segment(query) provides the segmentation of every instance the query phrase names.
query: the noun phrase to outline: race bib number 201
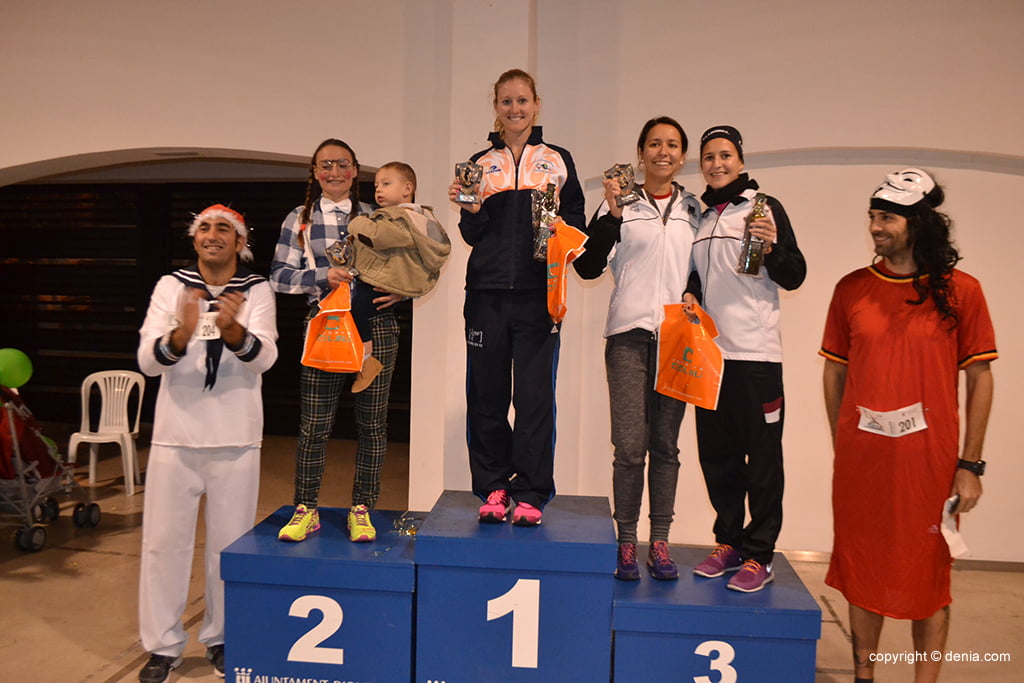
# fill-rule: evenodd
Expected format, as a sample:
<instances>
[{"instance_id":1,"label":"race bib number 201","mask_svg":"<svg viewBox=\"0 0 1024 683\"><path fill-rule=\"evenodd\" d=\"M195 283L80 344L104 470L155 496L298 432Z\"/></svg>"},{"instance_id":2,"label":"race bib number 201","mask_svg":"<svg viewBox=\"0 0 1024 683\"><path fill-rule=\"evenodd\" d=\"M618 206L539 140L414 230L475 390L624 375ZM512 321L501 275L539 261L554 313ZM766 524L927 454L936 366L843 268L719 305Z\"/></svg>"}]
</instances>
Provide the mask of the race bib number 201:
<instances>
[{"instance_id":1,"label":"race bib number 201","mask_svg":"<svg viewBox=\"0 0 1024 683\"><path fill-rule=\"evenodd\" d=\"M922 403L917 403L900 409L889 411L874 411L862 406L858 406L860 417L858 428L865 431L885 436L896 438L927 429L924 411Z\"/></svg>"}]
</instances>

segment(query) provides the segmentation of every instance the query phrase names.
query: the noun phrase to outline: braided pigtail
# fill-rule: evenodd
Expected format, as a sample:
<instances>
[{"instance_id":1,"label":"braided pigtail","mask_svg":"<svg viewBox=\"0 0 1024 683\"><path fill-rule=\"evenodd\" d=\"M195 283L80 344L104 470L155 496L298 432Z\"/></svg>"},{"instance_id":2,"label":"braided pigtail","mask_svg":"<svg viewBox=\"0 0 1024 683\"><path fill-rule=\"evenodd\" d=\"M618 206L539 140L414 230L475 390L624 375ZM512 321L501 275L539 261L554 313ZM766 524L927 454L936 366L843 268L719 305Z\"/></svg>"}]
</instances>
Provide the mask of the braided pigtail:
<instances>
[{"instance_id":1,"label":"braided pigtail","mask_svg":"<svg viewBox=\"0 0 1024 683\"><path fill-rule=\"evenodd\" d=\"M297 239L300 247L305 248L305 231L310 222L313 202L314 202L315 170L312 161L308 173L308 179L303 208L299 219L300 225L300 229L297 235Z\"/></svg>"},{"instance_id":2,"label":"braided pigtail","mask_svg":"<svg viewBox=\"0 0 1024 683\"><path fill-rule=\"evenodd\" d=\"M348 148L352 155L356 174L353 180L352 186L349 194L352 205L350 219L363 214L360 204L360 199L359 164L354 152L351 148Z\"/></svg>"}]
</instances>

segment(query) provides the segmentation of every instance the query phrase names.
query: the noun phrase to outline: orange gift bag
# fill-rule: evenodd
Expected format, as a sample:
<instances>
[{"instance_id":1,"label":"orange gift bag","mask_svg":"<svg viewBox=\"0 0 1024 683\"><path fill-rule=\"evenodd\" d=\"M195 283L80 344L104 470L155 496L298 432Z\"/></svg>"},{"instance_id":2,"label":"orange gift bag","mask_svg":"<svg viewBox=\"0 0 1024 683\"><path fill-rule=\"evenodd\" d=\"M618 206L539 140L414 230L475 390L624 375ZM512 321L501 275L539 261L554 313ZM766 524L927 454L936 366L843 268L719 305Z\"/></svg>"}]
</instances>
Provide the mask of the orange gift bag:
<instances>
[{"instance_id":1,"label":"orange gift bag","mask_svg":"<svg viewBox=\"0 0 1024 683\"><path fill-rule=\"evenodd\" d=\"M718 333L712 318L697 304L692 304L692 314L684 310L685 303L665 305L665 318L660 328L658 346L658 369L655 388L657 392L706 409L716 410L718 401L724 364L721 352L714 340Z\"/></svg>"},{"instance_id":2,"label":"orange gift bag","mask_svg":"<svg viewBox=\"0 0 1024 683\"><path fill-rule=\"evenodd\" d=\"M329 372L349 373L360 372L363 362L363 344L350 311L351 307L350 284L343 282L320 302L320 312L308 322L301 364Z\"/></svg>"},{"instance_id":3,"label":"orange gift bag","mask_svg":"<svg viewBox=\"0 0 1024 683\"><path fill-rule=\"evenodd\" d=\"M588 236L578 229L565 223L559 216L552 224L553 233L548 240L547 251L547 294L548 310L553 323L560 323L566 314L566 270L573 260L583 253Z\"/></svg>"}]
</instances>

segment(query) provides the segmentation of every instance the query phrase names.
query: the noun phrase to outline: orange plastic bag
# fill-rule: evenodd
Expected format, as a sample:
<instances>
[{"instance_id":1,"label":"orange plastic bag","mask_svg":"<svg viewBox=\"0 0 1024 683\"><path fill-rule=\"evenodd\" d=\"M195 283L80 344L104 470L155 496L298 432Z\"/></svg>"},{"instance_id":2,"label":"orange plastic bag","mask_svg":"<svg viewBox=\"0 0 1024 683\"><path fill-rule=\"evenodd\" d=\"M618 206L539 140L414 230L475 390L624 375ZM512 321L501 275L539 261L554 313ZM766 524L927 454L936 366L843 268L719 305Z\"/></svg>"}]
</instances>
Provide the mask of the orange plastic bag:
<instances>
[{"instance_id":1,"label":"orange plastic bag","mask_svg":"<svg viewBox=\"0 0 1024 683\"><path fill-rule=\"evenodd\" d=\"M350 285L343 282L320 302L320 312L308 322L301 364L329 372L349 373L361 371L363 361L363 344L350 311L351 307Z\"/></svg>"},{"instance_id":2,"label":"orange plastic bag","mask_svg":"<svg viewBox=\"0 0 1024 683\"><path fill-rule=\"evenodd\" d=\"M658 347L658 369L655 388L657 392L706 409L716 410L718 401L724 364L720 349L714 341L718 334L714 321L699 305L693 303L691 316L684 311L684 303L665 305L665 318L660 328Z\"/></svg>"},{"instance_id":3,"label":"orange plastic bag","mask_svg":"<svg viewBox=\"0 0 1024 683\"><path fill-rule=\"evenodd\" d=\"M578 229L566 223L558 216L552 224L553 232L548 241L547 254L547 299L549 315L554 323L561 323L566 313L566 270L573 260L583 253L588 236Z\"/></svg>"}]
</instances>

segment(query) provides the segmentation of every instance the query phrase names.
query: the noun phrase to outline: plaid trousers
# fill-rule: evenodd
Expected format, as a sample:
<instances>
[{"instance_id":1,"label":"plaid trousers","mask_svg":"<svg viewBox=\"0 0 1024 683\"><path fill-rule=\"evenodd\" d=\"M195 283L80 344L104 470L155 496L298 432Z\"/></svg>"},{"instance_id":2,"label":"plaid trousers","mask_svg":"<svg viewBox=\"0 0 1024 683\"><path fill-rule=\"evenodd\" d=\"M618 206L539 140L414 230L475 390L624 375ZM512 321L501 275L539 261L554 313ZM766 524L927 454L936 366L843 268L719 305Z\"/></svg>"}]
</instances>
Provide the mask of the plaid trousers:
<instances>
[{"instance_id":1,"label":"plaid trousers","mask_svg":"<svg viewBox=\"0 0 1024 683\"><path fill-rule=\"evenodd\" d=\"M381 362L383 369L368 388L354 395L354 413L358 439L351 505L364 505L373 510L379 495L382 470L387 449L387 416L390 387L397 356L399 329L392 310L383 310L372 318L373 355ZM294 503L316 508L325 465L327 441L332 431L341 392L348 386L354 374L328 372L302 365L300 376L300 422L297 448ZM315 305L306 318L306 324L317 311Z\"/></svg>"}]
</instances>

